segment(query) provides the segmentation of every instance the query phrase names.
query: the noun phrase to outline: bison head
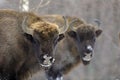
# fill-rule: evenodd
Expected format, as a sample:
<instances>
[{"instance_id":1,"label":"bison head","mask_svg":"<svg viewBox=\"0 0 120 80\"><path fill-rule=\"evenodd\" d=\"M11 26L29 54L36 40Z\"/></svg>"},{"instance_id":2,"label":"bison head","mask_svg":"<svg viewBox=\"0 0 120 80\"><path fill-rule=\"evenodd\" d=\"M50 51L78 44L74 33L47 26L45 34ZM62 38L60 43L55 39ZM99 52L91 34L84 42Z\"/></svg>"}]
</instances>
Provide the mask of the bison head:
<instances>
[{"instance_id":1,"label":"bison head","mask_svg":"<svg viewBox=\"0 0 120 80\"><path fill-rule=\"evenodd\" d=\"M63 28L59 29L58 29L59 27L55 24L49 22L43 21L39 21L32 23L29 25L27 23L27 18L25 18L22 24L22 28L25 33L31 38L28 38L32 41L33 47L35 51L34 51L37 58L41 66L47 67L51 66L55 59L54 58L55 50L54 52L56 44L62 39L64 38L64 34L62 33L64 33Z\"/></svg>"},{"instance_id":2,"label":"bison head","mask_svg":"<svg viewBox=\"0 0 120 80\"><path fill-rule=\"evenodd\" d=\"M70 27L71 29L68 33L68 35L73 38L76 43L77 47L77 51L78 50L80 54L80 58L85 66L86 65L91 61L91 60L93 56L94 49L94 45L96 41L96 38L99 37L102 32L102 30L97 28L94 26L89 24L83 23L78 25L77 23L77 27L75 21L78 21L76 20L74 21L70 24Z\"/></svg>"}]
</instances>

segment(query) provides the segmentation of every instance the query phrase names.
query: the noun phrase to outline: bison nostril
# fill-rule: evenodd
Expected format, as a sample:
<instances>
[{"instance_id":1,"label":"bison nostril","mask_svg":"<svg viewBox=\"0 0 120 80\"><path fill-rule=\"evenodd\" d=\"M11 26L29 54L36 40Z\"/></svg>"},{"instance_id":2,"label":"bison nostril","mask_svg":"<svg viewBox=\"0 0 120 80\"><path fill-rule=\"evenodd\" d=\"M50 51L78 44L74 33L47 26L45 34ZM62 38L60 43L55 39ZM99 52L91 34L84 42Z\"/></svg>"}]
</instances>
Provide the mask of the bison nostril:
<instances>
[{"instance_id":1,"label":"bison nostril","mask_svg":"<svg viewBox=\"0 0 120 80\"><path fill-rule=\"evenodd\" d=\"M50 60L51 63L54 63L55 61L56 60L52 57Z\"/></svg>"},{"instance_id":2,"label":"bison nostril","mask_svg":"<svg viewBox=\"0 0 120 80\"><path fill-rule=\"evenodd\" d=\"M86 50L86 53L91 53L93 51L89 50Z\"/></svg>"}]
</instances>

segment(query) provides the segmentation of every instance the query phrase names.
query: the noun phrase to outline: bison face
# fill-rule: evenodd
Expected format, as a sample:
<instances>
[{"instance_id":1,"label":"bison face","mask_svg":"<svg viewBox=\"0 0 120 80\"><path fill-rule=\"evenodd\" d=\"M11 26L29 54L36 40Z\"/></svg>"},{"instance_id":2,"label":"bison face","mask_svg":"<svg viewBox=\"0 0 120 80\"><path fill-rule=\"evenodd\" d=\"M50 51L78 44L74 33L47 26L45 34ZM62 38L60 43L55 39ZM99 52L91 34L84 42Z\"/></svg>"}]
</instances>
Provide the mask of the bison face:
<instances>
[{"instance_id":1,"label":"bison face","mask_svg":"<svg viewBox=\"0 0 120 80\"><path fill-rule=\"evenodd\" d=\"M54 31L49 33L47 36L37 31L35 31L34 35L34 39L37 44L36 43L37 47L36 45L37 57L38 58L40 63L41 63L41 66L48 67L52 65L52 62L53 64L55 60L54 57L55 51L57 43L64 38L64 35L62 34L57 33L56 30L54 33Z\"/></svg>"},{"instance_id":2,"label":"bison face","mask_svg":"<svg viewBox=\"0 0 120 80\"><path fill-rule=\"evenodd\" d=\"M91 25L83 24L81 24L81 25L77 27L74 31L71 31L68 33L69 35L70 36L74 39L77 45L77 48L80 53L80 57L84 65L87 65L91 60L93 56L94 49L94 45L97 37L101 34L102 30L98 29L95 29L95 27Z\"/></svg>"},{"instance_id":3,"label":"bison face","mask_svg":"<svg viewBox=\"0 0 120 80\"><path fill-rule=\"evenodd\" d=\"M64 35L60 33L60 32L57 25L52 23L41 21L36 22L32 23L29 27L27 24L27 19L24 19L22 26L23 31L28 35L30 36L29 39L33 41L30 42L32 42L34 50L34 52L36 56L36 57L38 60L41 66L47 67L51 66L54 61L55 60L53 56L54 56L55 52L54 54L55 47L59 40L60 41L62 38L63 40Z\"/></svg>"}]
</instances>

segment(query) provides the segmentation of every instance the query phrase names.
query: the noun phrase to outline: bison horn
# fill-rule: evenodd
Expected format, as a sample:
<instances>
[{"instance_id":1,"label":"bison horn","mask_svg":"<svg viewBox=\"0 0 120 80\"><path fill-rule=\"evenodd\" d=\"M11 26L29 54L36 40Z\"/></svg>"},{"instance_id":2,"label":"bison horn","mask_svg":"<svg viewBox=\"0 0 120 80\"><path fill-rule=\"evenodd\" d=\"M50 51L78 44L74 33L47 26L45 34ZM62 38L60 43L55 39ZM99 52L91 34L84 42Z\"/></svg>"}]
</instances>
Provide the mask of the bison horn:
<instances>
[{"instance_id":1,"label":"bison horn","mask_svg":"<svg viewBox=\"0 0 120 80\"><path fill-rule=\"evenodd\" d=\"M76 21L78 21L78 19L75 19L71 21L69 25L70 29L74 31L76 31L76 27L73 26Z\"/></svg>"},{"instance_id":2,"label":"bison horn","mask_svg":"<svg viewBox=\"0 0 120 80\"><path fill-rule=\"evenodd\" d=\"M59 32L61 33L65 33L68 29L69 28L68 23L68 21L65 16L63 16L64 22L64 26L60 28Z\"/></svg>"},{"instance_id":3,"label":"bison horn","mask_svg":"<svg viewBox=\"0 0 120 80\"><path fill-rule=\"evenodd\" d=\"M26 20L27 22L27 17L25 17L22 23L22 28L24 32L28 34L33 35L33 29L29 27L28 26Z\"/></svg>"},{"instance_id":4,"label":"bison horn","mask_svg":"<svg viewBox=\"0 0 120 80\"><path fill-rule=\"evenodd\" d=\"M96 26L100 27L101 23L99 19L95 19L94 22L98 25Z\"/></svg>"}]
</instances>

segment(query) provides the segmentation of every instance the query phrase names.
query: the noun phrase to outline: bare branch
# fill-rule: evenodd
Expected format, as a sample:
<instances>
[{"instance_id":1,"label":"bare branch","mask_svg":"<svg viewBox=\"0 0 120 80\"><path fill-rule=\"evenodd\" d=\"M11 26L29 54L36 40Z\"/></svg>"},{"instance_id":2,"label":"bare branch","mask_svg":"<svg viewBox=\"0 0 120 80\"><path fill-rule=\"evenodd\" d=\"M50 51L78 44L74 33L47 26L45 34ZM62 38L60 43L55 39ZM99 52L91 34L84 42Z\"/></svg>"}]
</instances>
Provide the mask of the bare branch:
<instances>
[{"instance_id":1,"label":"bare branch","mask_svg":"<svg viewBox=\"0 0 120 80\"><path fill-rule=\"evenodd\" d=\"M42 7L46 6L52 1L50 0L49 0L45 3L43 5L43 0L41 0L38 5L37 7L32 9L33 11L38 12L38 9Z\"/></svg>"}]
</instances>

